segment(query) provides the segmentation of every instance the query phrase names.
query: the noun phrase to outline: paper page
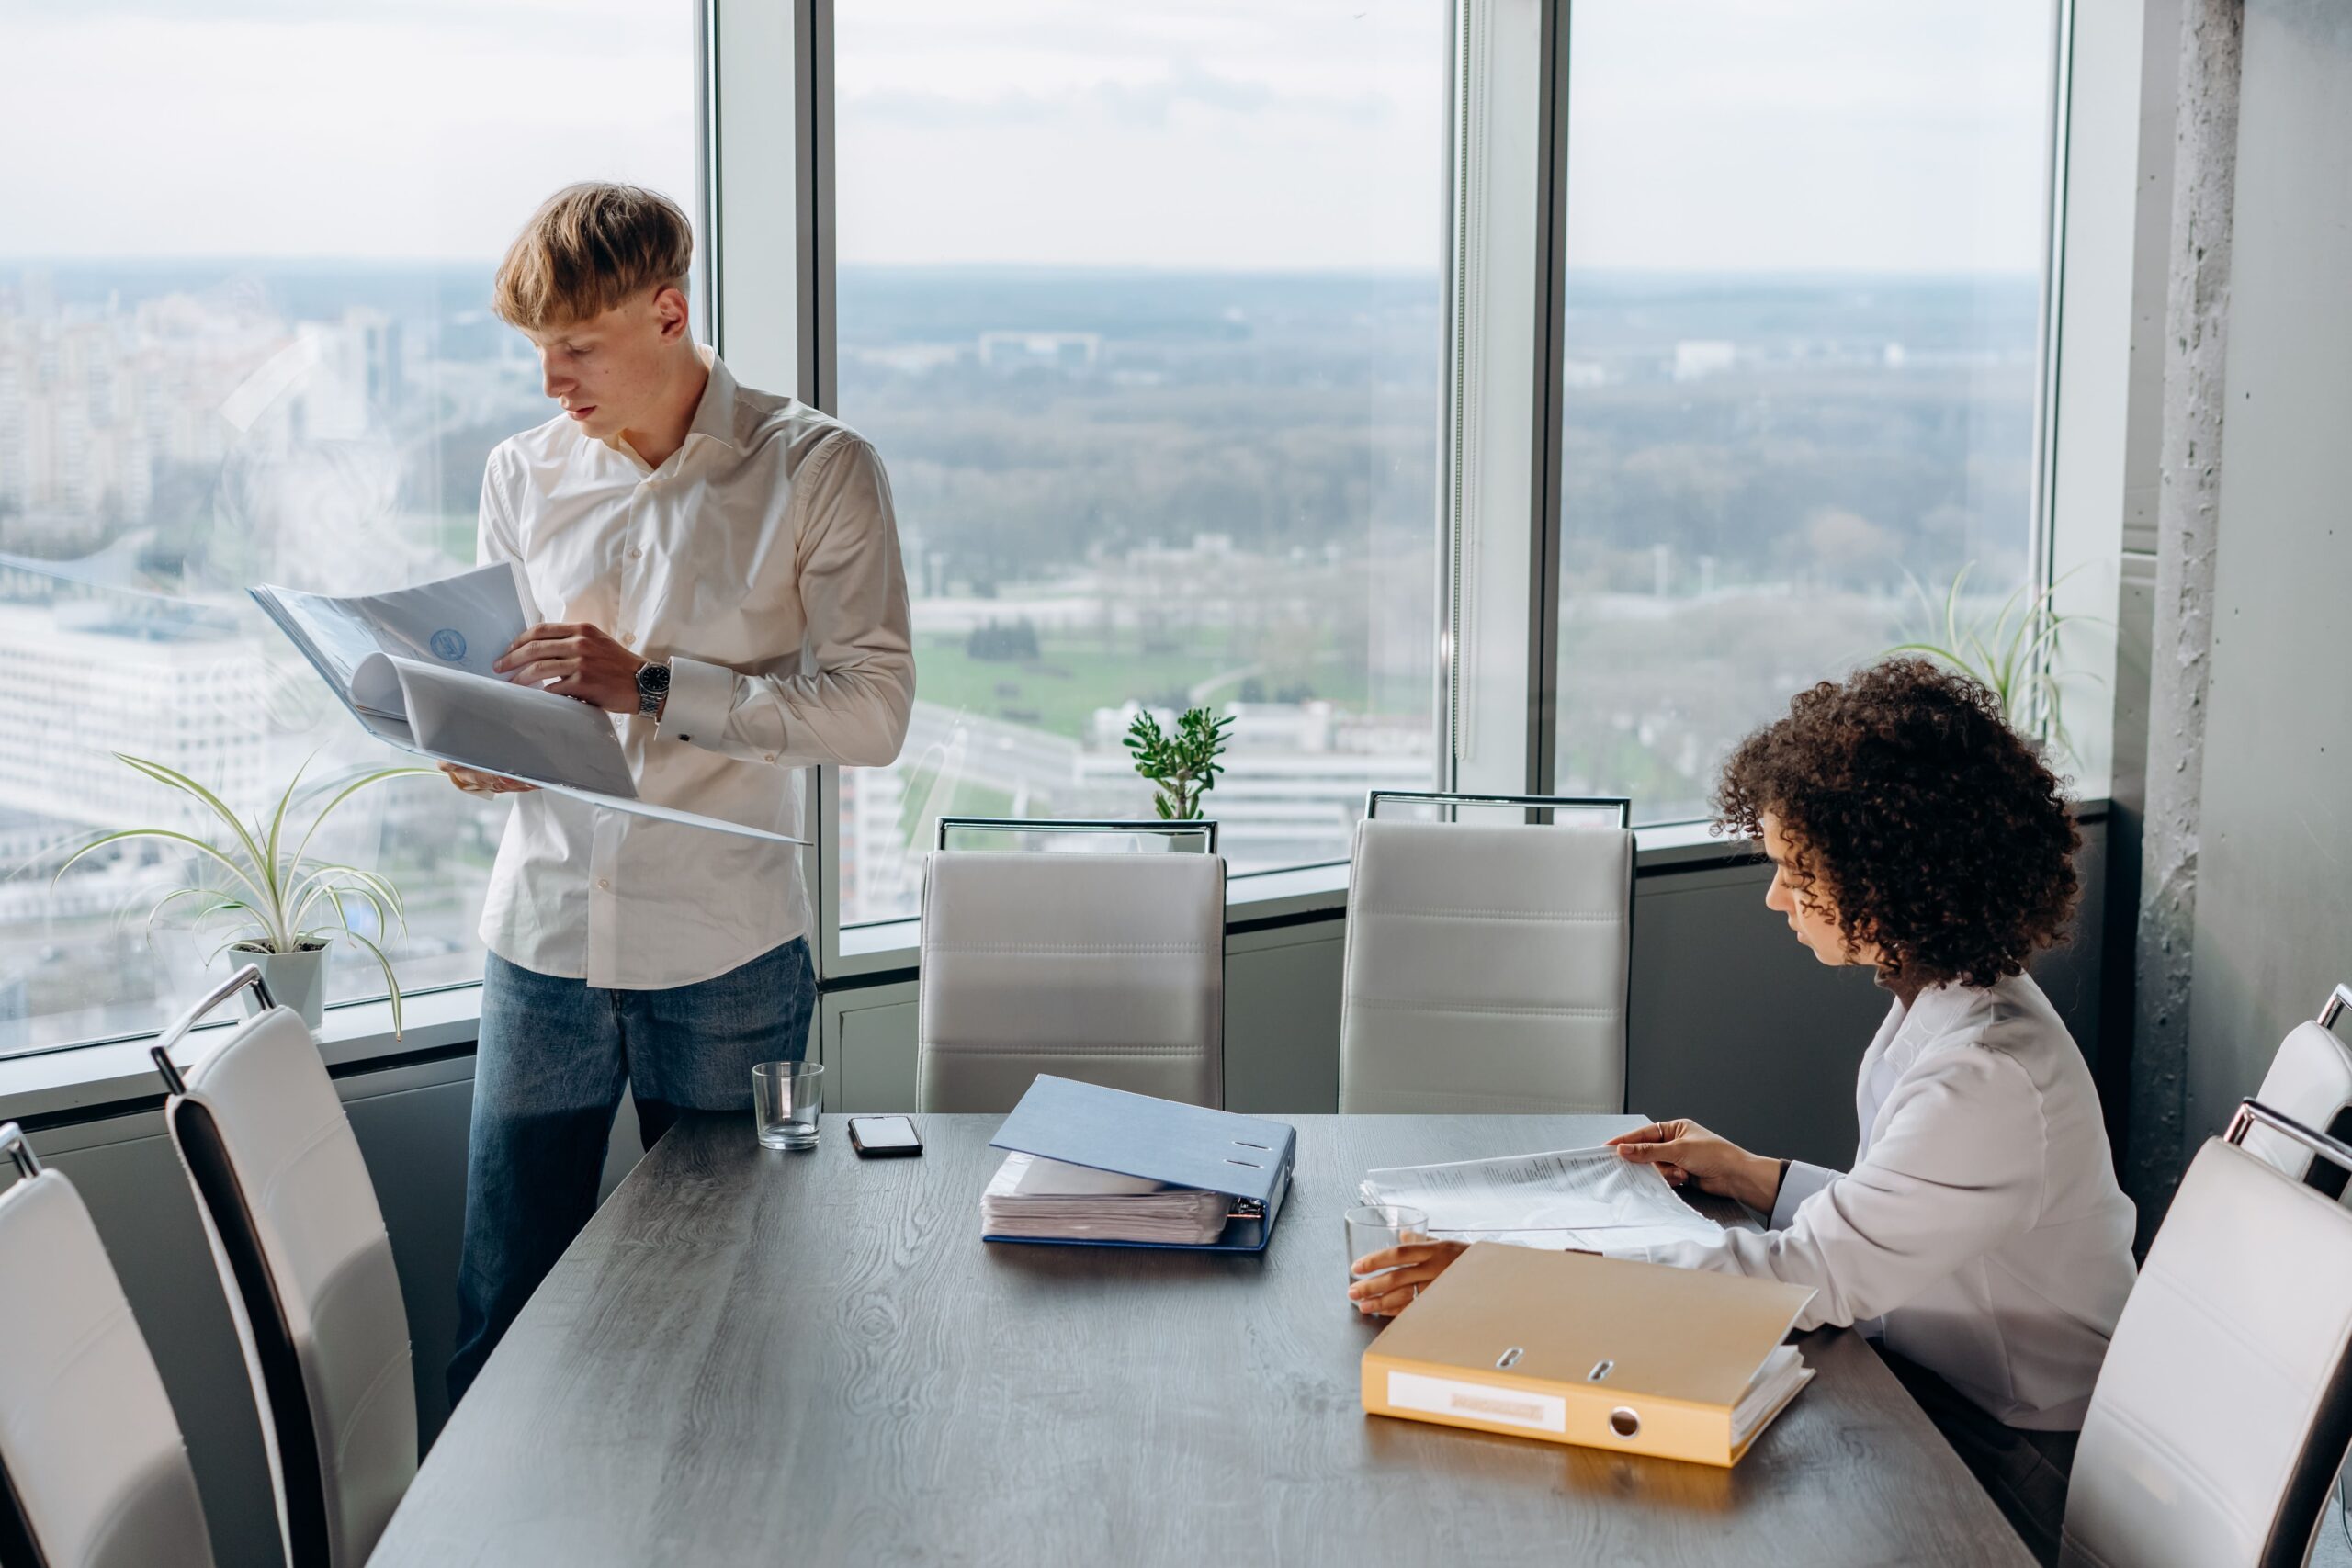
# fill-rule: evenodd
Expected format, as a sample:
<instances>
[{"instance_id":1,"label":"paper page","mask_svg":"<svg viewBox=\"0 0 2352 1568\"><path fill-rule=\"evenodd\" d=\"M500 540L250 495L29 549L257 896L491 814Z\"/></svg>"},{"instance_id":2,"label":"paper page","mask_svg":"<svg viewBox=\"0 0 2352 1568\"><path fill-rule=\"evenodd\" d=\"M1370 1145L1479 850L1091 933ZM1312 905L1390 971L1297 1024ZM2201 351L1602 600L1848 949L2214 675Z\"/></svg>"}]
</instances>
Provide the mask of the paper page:
<instances>
[{"instance_id":1,"label":"paper page","mask_svg":"<svg viewBox=\"0 0 2352 1568\"><path fill-rule=\"evenodd\" d=\"M435 667L502 681L491 668L527 626L513 565L503 561L428 583L356 598L322 601L356 618L368 629L378 650Z\"/></svg>"},{"instance_id":2,"label":"paper page","mask_svg":"<svg viewBox=\"0 0 2352 1568\"><path fill-rule=\"evenodd\" d=\"M374 595L334 597L264 585L252 594L340 692L368 711L399 713L377 705L392 695L379 686L368 697L356 689L364 665L371 656L384 655L496 680L491 666L527 626L515 572L511 563L496 563L438 581Z\"/></svg>"},{"instance_id":3,"label":"paper page","mask_svg":"<svg viewBox=\"0 0 2352 1568\"><path fill-rule=\"evenodd\" d=\"M355 704L351 689L357 670L367 660L381 652L364 622L343 608L342 602L266 585L251 590L252 596L307 657L340 699Z\"/></svg>"},{"instance_id":4,"label":"paper page","mask_svg":"<svg viewBox=\"0 0 2352 1568\"><path fill-rule=\"evenodd\" d=\"M1777 1348L1759 1367L1737 1403L1732 1416L1731 1443L1736 1448L1745 1443L1782 1407L1815 1374L1804 1365L1797 1347L1785 1345Z\"/></svg>"},{"instance_id":5,"label":"paper page","mask_svg":"<svg viewBox=\"0 0 2352 1568\"><path fill-rule=\"evenodd\" d=\"M607 714L578 699L493 677L486 678L396 657L388 660L401 685L409 721L419 747L434 755L471 767L531 780L547 780L623 799L636 798L634 781Z\"/></svg>"},{"instance_id":6,"label":"paper page","mask_svg":"<svg viewBox=\"0 0 2352 1568\"><path fill-rule=\"evenodd\" d=\"M377 716L395 717L407 722L406 699L401 685L399 671L391 657L377 651L365 656L347 678L348 700L365 720Z\"/></svg>"},{"instance_id":7,"label":"paper page","mask_svg":"<svg viewBox=\"0 0 2352 1568\"><path fill-rule=\"evenodd\" d=\"M1679 1241L1714 1242L1723 1227L1686 1205L1654 1167L1627 1162L1611 1147L1603 1147L1370 1171L1361 1184L1365 1201L1407 1204L1429 1215L1431 1234L1446 1239L1502 1241L1536 1247L1623 1253Z\"/></svg>"},{"instance_id":8,"label":"paper page","mask_svg":"<svg viewBox=\"0 0 2352 1568\"><path fill-rule=\"evenodd\" d=\"M807 839L723 818L692 812L638 798L611 795L529 775L509 775L592 805L625 811L634 816L773 842L807 846L810 841Z\"/></svg>"},{"instance_id":9,"label":"paper page","mask_svg":"<svg viewBox=\"0 0 2352 1568\"><path fill-rule=\"evenodd\" d=\"M994 1181L989 1190L989 1196L1016 1196L1025 1198L1043 1196L1096 1198L1110 1196L1130 1197L1154 1194L1168 1190L1164 1184L1144 1178L1105 1171L1019 1153L1009 1157L999 1174L1012 1178L1006 1190L1000 1193Z\"/></svg>"}]
</instances>

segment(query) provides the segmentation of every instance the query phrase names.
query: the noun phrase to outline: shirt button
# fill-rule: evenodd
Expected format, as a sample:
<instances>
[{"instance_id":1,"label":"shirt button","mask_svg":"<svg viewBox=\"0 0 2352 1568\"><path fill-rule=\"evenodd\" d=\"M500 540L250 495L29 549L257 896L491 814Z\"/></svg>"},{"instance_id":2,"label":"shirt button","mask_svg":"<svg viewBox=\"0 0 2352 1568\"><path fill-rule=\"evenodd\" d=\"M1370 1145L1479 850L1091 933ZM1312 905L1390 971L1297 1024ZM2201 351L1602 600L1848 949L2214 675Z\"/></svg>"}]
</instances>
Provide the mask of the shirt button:
<instances>
[{"instance_id":1,"label":"shirt button","mask_svg":"<svg viewBox=\"0 0 2352 1568\"><path fill-rule=\"evenodd\" d=\"M609 891L611 885L609 879L599 878L596 883L596 886L601 890Z\"/></svg>"},{"instance_id":2,"label":"shirt button","mask_svg":"<svg viewBox=\"0 0 2352 1568\"><path fill-rule=\"evenodd\" d=\"M627 553L628 558L636 559L641 557L641 548L635 547L630 547Z\"/></svg>"},{"instance_id":3,"label":"shirt button","mask_svg":"<svg viewBox=\"0 0 2352 1568\"><path fill-rule=\"evenodd\" d=\"M776 761L776 754L773 752L764 753L764 761L770 763Z\"/></svg>"},{"instance_id":4,"label":"shirt button","mask_svg":"<svg viewBox=\"0 0 2352 1568\"><path fill-rule=\"evenodd\" d=\"M633 634L628 628L621 628L617 634L617 640L624 644L628 644L633 641Z\"/></svg>"}]
</instances>

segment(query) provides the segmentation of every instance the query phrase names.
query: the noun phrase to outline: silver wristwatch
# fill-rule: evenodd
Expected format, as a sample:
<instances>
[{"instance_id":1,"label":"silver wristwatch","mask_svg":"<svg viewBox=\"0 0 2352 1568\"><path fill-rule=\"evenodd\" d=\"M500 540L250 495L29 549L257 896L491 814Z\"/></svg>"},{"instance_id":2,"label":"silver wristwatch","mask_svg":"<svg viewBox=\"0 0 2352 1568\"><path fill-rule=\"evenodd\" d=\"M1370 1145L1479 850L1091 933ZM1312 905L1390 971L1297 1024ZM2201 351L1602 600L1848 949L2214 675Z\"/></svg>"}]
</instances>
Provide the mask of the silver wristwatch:
<instances>
[{"instance_id":1,"label":"silver wristwatch","mask_svg":"<svg viewBox=\"0 0 2352 1568\"><path fill-rule=\"evenodd\" d=\"M639 714L648 716L654 716L660 714L670 690L672 671L667 662L648 661L640 665L636 676L636 685L639 695Z\"/></svg>"}]
</instances>

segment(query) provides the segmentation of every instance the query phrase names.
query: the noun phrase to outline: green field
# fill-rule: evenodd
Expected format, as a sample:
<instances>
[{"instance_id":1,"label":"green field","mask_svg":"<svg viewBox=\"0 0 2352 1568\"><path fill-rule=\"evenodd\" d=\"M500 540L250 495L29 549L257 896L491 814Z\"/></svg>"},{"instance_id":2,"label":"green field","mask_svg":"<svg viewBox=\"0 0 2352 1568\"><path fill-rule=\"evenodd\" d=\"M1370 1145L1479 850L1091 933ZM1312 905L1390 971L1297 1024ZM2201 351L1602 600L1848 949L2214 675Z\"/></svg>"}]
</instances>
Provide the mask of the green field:
<instances>
[{"instance_id":1,"label":"green field","mask_svg":"<svg viewBox=\"0 0 2352 1568\"><path fill-rule=\"evenodd\" d=\"M1360 707L1364 697L1361 674L1345 669L1335 652L1314 659L1252 664L1226 647L1201 642L1170 650L1144 652L1131 646L1107 649L1096 638L1044 638L1035 660L983 660L972 658L961 635L917 637L917 695L927 702L1075 739L1086 739L1095 710L1137 700L1154 705L1182 707L1192 686L1214 676L1235 671L1208 695L1212 704L1236 700L1245 675L1255 676L1268 691L1304 685L1317 696Z\"/></svg>"}]
</instances>

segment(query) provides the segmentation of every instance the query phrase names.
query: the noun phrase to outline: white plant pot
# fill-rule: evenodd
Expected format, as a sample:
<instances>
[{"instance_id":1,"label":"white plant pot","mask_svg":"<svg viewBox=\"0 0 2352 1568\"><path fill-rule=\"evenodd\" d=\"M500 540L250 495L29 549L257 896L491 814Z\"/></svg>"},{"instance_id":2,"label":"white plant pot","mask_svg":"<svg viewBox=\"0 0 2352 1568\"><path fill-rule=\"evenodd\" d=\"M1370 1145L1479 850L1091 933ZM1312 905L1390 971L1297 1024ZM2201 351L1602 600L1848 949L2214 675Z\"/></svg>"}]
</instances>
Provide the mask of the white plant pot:
<instances>
[{"instance_id":1,"label":"white plant pot","mask_svg":"<svg viewBox=\"0 0 2352 1568\"><path fill-rule=\"evenodd\" d=\"M308 1027L315 1031L322 1023L328 945L322 943L296 953L270 953L239 943L229 951L236 967L248 963L256 964L275 1003L295 1010ZM249 1015L259 1010L253 992L244 992L245 1009Z\"/></svg>"}]
</instances>

